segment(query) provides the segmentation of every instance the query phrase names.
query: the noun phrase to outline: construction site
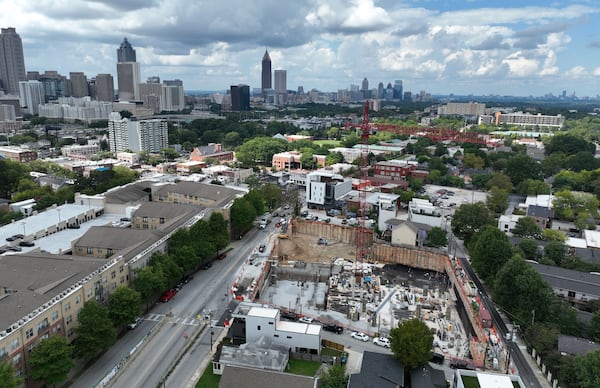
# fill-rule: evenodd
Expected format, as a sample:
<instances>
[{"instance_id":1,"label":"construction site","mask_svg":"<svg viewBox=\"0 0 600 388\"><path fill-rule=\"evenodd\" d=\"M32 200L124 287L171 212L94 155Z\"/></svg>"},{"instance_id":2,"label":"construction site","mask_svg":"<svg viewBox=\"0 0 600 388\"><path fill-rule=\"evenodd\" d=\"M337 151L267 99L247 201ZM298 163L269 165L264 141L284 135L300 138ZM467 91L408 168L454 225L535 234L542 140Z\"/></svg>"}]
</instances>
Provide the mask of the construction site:
<instances>
[{"instance_id":1,"label":"construction site","mask_svg":"<svg viewBox=\"0 0 600 388\"><path fill-rule=\"evenodd\" d=\"M372 257L367 261L359 262L355 261L355 228L302 220L293 220L285 235L273 235L264 254L255 252L244 267L235 288L238 299L248 299L316 320L324 324L336 324L352 331L360 331L372 336L385 336L403 320L418 317L423 319L434 333L434 351L450 359L472 358L469 339L475 334L463 326L457 306L457 300L449 278L445 273L443 264L418 268L421 262L444 256L437 252L412 252L390 255L388 261L377 256L394 247L372 245ZM441 270L430 268L438 266Z\"/></svg>"}]
</instances>

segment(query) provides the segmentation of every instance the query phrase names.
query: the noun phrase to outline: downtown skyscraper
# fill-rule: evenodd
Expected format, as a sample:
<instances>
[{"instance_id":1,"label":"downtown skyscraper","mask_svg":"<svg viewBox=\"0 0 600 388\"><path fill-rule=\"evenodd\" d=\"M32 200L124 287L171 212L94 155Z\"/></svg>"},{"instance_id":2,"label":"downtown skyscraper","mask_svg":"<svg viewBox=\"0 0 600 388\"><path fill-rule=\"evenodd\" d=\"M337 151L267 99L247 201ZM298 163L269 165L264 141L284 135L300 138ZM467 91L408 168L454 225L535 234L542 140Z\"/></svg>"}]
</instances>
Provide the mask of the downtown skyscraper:
<instances>
[{"instance_id":1,"label":"downtown skyscraper","mask_svg":"<svg viewBox=\"0 0 600 388\"><path fill-rule=\"evenodd\" d=\"M19 95L19 82L27 80L25 68L22 42L20 37L16 32L15 28L2 28L0 34L0 88L7 94Z\"/></svg>"},{"instance_id":2,"label":"downtown skyscraper","mask_svg":"<svg viewBox=\"0 0 600 388\"><path fill-rule=\"evenodd\" d=\"M117 66L118 89L119 99L121 101L125 101L136 100L140 98L139 91L139 85L141 82L141 73L140 64L136 60L136 56L135 51L125 37L117 52L118 61Z\"/></svg>"},{"instance_id":3,"label":"downtown skyscraper","mask_svg":"<svg viewBox=\"0 0 600 388\"><path fill-rule=\"evenodd\" d=\"M262 98L265 98L267 93L266 91L269 89L272 89L272 66L270 57L267 50L265 50L265 53L262 59L261 87Z\"/></svg>"}]
</instances>

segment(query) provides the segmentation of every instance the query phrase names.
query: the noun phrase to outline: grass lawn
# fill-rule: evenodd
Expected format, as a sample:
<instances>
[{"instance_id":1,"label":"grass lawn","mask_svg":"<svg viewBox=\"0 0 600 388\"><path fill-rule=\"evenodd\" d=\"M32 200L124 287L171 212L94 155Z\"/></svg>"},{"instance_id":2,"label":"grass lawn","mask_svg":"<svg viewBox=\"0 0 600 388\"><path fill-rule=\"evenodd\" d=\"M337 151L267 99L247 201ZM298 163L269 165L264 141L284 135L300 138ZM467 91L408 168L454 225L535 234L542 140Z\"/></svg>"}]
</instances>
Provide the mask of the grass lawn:
<instances>
[{"instance_id":1,"label":"grass lawn","mask_svg":"<svg viewBox=\"0 0 600 388\"><path fill-rule=\"evenodd\" d=\"M317 361L299 360L289 360L288 365L289 368L287 372L293 374L303 375L308 376L315 376L321 365L321 363Z\"/></svg>"},{"instance_id":2,"label":"grass lawn","mask_svg":"<svg viewBox=\"0 0 600 388\"><path fill-rule=\"evenodd\" d=\"M209 363L203 374L197 383L195 388L218 388L221 376L220 375L216 375L212 373L212 363Z\"/></svg>"},{"instance_id":3,"label":"grass lawn","mask_svg":"<svg viewBox=\"0 0 600 388\"><path fill-rule=\"evenodd\" d=\"M337 147L341 146L341 141L337 140L314 140L313 143L318 145L329 144L333 147Z\"/></svg>"},{"instance_id":4,"label":"grass lawn","mask_svg":"<svg viewBox=\"0 0 600 388\"><path fill-rule=\"evenodd\" d=\"M341 351L335 349L329 348L322 348L321 353L322 355L329 356L341 357L342 353Z\"/></svg>"}]
</instances>

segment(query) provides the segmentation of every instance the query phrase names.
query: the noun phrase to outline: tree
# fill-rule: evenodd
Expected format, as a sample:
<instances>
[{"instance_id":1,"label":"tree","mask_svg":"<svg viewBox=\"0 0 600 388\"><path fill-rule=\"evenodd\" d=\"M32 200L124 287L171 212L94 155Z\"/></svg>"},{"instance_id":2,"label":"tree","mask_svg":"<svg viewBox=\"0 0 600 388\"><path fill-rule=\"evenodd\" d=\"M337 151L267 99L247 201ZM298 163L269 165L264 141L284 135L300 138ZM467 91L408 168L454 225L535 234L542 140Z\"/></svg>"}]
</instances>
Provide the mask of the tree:
<instances>
[{"instance_id":1,"label":"tree","mask_svg":"<svg viewBox=\"0 0 600 388\"><path fill-rule=\"evenodd\" d=\"M551 261L558 266L561 266L564 261L566 257L567 250L565 245L561 242L557 241L551 241L544 247L544 258Z\"/></svg>"},{"instance_id":2,"label":"tree","mask_svg":"<svg viewBox=\"0 0 600 388\"><path fill-rule=\"evenodd\" d=\"M65 337L59 336L53 336L41 341L32 351L29 359L29 363L31 367L31 377L35 380L41 380L45 381L46 385L54 385L63 381L67 378L68 373L74 365L72 358L72 347L68 343Z\"/></svg>"},{"instance_id":3,"label":"tree","mask_svg":"<svg viewBox=\"0 0 600 388\"><path fill-rule=\"evenodd\" d=\"M268 206L271 211L278 207L282 203L283 199L283 195L281 189L277 185L271 184L264 184L259 190L259 192L264 201L264 203Z\"/></svg>"},{"instance_id":4,"label":"tree","mask_svg":"<svg viewBox=\"0 0 600 388\"><path fill-rule=\"evenodd\" d=\"M124 118L131 118L133 115L133 113L129 111L125 110L123 110L119 112L121 117Z\"/></svg>"},{"instance_id":5,"label":"tree","mask_svg":"<svg viewBox=\"0 0 600 388\"><path fill-rule=\"evenodd\" d=\"M134 286L134 289L140 293L142 300L146 302L146 309L148 309L148 304L151 298L166 287L162 277L150 267L135 269L135 277L133 282Z\"/></svg>"},{"instance_id":6,"label":"tree","mask_svg":"<svg viewBox=\"0 0 600 388\"><path fill-rule=\"evenodd\" d=\"M509 192L503 189L499 188L495 186L490 189L490 194L487 198L486 202L487 206L493 213L498 214L502 214L508 207Z\"/></svg>"},{"instance_id":7,"label":"tree","mask_svg":"<svg viewBox=\"0 0 600 388\"><path fill-rule=\"evenodd\" d=\"M348 384L348 377L345 373L345 368L341 365L333 365L324 373L320 376L319 381L319 388L346 388Z\"/></svg>"},{"instance_id":8,"label":"tree","mask_svg":"<svg viewBox=\"0 0 600 388\"><path fill-rule=\"evenodd\" d=\"M513 188L513 184L508 176L500 172L496 173L495 172L487 183L487 188L490 189L494 187L507 191L507 192L511 192Z\"/></svg>"},{"instance_id":9,"label":"tree","mask_svg":"<svg viewBox=\"0 0 600 388\"><path fill-rule=\"evenodd\" d=\"M542 230L538 225L533 217L527 216L525 217L521 217L517 222L514 229L512 231L513 235L520 237L527 238L533 238L537 239L541 238L542 234Z\"/></svg>"},{"instance_id":10,"label":"tree","mask_svg":"<svg viewBox=\"0 0 600 388\"><path fill-rule=\"evenodd\" d=\"M561 381L564 381L569 387L588 388L596 388L600 386L600 349L586 354L574 357L569 359L563 369L561 369Z\"/></svg>"},{"instance_id":11,"label":"tree","mask_svg":"<svg viewBox=\"0 0 600 388\"><path fill-rule=\"evenodd\" d=\"M463 163L464 167L469 168L477 169L481 169L484 167L485 163L483 158L472 153L467 152L466 151L463 159Z\"/></svg>"},{"instance_id":12,"label":"tree","mask_svg":"<svg viewBox=\"0 0 600 388\"><path fill-rule=\"evenodd\" d=\"M591 321L589 330L589 334L592 340L596 342L600 342L600 310L599 310L594 313L594 314Z\"/></svg>"},{"instance_id":13,"label":"tree","mask_svg":"<svg viewBox=\"0 0 600 388\"><path fill-rule=\"evenodd\" d=\"M582 151L595 152L595 145L580 137L569 134L559 134L549 138L545 145L545 153L549 155L560 152L568 156L576 154Z\"/></svg>"},{"instance_id":14,"label":"tree","mask_svg":"<svg viewBox=\"0 0 600 388\"><path fill-rule=\"evenodd\" d=\"M251 167L257 164L270 165L273 155L287 150L288 144L283 140L267 137L257 137L247 141L237 148L236 155L239 162L244 166Z\"/></svg>"},{"instance_id":15,"label":"tree","mask_svg":"<svg viewBox=\"0 0 600 388\"><path fill-rule=\"evenodd\" d=\"M522 252L525 259L533 260L537 260L539 257L538 243L532 239L525 238L519 242L518 247Z\"/></svg>"},{"instance_id":16,"label":"tree","mask_svg":"<svg viewBox=\"0 0 600 388\"><path fill-rule=\"evenodd\" d=\"M209 240L215 248L218 254L219 251L227 247L229 243L229 235L228 224L221 213L217 212L213 212L210 216L208 222L208 228L211 232Z\"/></svg>"},{"instance_id":17,"label":"tree","mask_svg":"<svg viewBox=\"0 0 600 388\"><path fill-rule=\"evenodd\" d=\"M258 189L260 187L261 183L257 176L255 175L251 175L243 182L248 186L251 191L254 190Z\"/></svg>"},{"instance_id":18,"label":"tree","mask_svg":"<svg viewBox=\"0 0 600 388\"><path fill-rule=\"evenodd\" d=\"M540 171L540 165L535 160L524 154L518 154L511 157L507 160L506 167L504 173L509 176L514 186L518 186L523 181L527 179L534 179L538 178Z\"/></svg>"},{"instance_id":19,"label":"tree","mask_svg":"<svg viewBox=\"0 0 600 388\"><path fill-rule=\"evenodd\" d=\"M108 308L108 314L115 327L122 327L131 322L139 315L142 301L141 298L141 294L137 291L126 286L122 286L117 288L109 297Z\"/></svg>"},{"instance_id":20,"label":"tree","mask_svg":"<svg viewBox=\"0 0 600 388\"><path fill-rule=\"evenodd\" d=\"M16 376L15 371L11 363L4 360L0 360L0 380L2 383L2 387L7 388L16 388L20 387L22 382L22 378Z\"/></svg>"},{"instance_id":21,"label":"tree","mask_svg":"<svg viewBox=\"0 0 600 388\"><path fill-rule=\"evenodd\" d=\"M600 204L599 200L594 194L582 192L576 192L569 190L563 190L555 193L553 202L556 218L571 221L575 220L583 214L588 215L594 218L598 218L598 208Z\"/></svg>"},{"instance_id":22,"label":"tree","mask_svg":"<svg viewBox=\"0 0 600 388\"><path fill-rule=\"evenodd\" d=\"M535 314L535 321L544 322L549 320L551 314L553 304L557 303L556 297L547 282L542 278L540 274L519 256L515 255L499 270L495 278L494 285L494 301L505 310L509 312L512 317L526 329L532 321L533 314Z\"/></svg>"},{"instance_id":23,"label":"tree","mask_svg":"<svg viewBox=\"0 0 600 388\"><path fill-rule=\"evenodd\" d=\"M342 154L338 152L332 152L326 156L326 166L330 166L334 164L341 163L345 160Z\"/></svg>"},{"instance_id":24,"label":"tree","mask_svg":"<svg viewBox=\"0 0 600 388\"><path fill-rule=\"evenodd\" d=\"M474 234L489 225L495 225L495 221L488 208L481 202L471 204L463 204L456 211L452 220L452 232L458 237L468 243Z\"/></svg>"},{"instance_id":25,"label":"tree","mask_svg":"<svg viewBox=\"0 0 600 388\"><path fill-rule=\"evenodd\" d=\"M549 241L553 241L566 242L567 238L567 237L562 231L551 229L544 229L542 232L543 238L544 240Z\"/></svg>"},{"instance_id":26,"label":"tree","mask_svg":"<svg viewBox=\"0 0 600 388\"><path fill-rule=\"evenodd\" d=\"M526 179L520 183L516 189L517 193L524 196L531 195L550 194L550 186L546 183L540 180L530 179Z\"/></svg>"},{"instance_id":27,"label":"tree","mask_svg":"<svg viewBox=\"0 0 600 388\"><path fill-rule=\"evenodd\" d=\"M512 256L512 246L509 241L507 236L500 230L496 227L492 226L488 226L482 231L476 234L473 238L473 242L469 249L472 264L479 275L488 283L498 271Z\"/></svg>"},{"instance_id":28,"label":"tree","mask_svg":"<svg viewBox=\"0 0 600 388\"><path fill-rule=\"evenodd\" d=\"M442 247L447 246L448 241L445 231L439 227L433 227L427 234L426 241L426 245L430 247Z\"/></svg>"},{"instance_id":29,"label":"tree","mask_svg":"<svg viewBox=\"0 0 600 388\"><path fill-rule=\"evenodd\" d=\"M427 325L418 319L405 320L396 328L392 329L390 333L391 341L391 349L395 357L399 359L403 364L407 372L427 362L432 357L433 335Z\"/></svg>"},{"instance_id":30,"label":"tree","mask_svg":"<svg viewBox=\"0 0 600 388\"><path fill-rule=\"evenodd\" d=\"M170 160L174 160L180 156L179 151L178 153L175 149L168 147L167 148L163 148L160 150L160 154L168 161Z\"/></svg>"},{"instance_id":31,"label":"tree","mask_svg":"<svg viewBox=\"0 0 600 388\"><path fill-rule=\"evenodd\" d=\"M109 317L108 311L104 306L99 304L93 300L89 300L80 311L79 316L79 326L75 329L77 336L74 342L75 350L76 355L85 359L88 359L109 348L116 340L117 333Z\"/></svg>"},{"instance_id":32,"label":"tree","mask_svg":"<svg viewBox=\"0 0 600 388\"><path fill-rule=\"evenodd\" d=\"M230 214L231 229L232 235L236 237L244 234L244 233L252 228L254 220L257 215L255 208L252 205L245 197L236 199L231 207Z\"/></svg>"}]
</instances>

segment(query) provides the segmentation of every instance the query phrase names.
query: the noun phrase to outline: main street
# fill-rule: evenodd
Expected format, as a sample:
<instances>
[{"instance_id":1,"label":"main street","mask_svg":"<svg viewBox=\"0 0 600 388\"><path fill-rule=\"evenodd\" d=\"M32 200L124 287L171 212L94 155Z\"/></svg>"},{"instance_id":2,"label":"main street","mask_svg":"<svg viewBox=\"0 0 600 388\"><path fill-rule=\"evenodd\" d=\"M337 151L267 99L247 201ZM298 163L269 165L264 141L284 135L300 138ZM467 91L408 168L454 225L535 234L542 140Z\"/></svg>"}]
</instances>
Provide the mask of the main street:
<instances>
[{"instance_id":1,"label":"main street","mask_svg":"<svg viewBox=\"0 0 600 388\"><path fill-rule=\"evenodd\" d=\"M73 387L93 387L118 364L142 338L149 334L143 345L126 361L109 386L118 387L152 387L158 385L183 352L189 342L193 340L196 334L200 335L188 353L194 357L185 356L177 367L177 373L170 377L168 386L185 386L200 361L208 355L210 348L210 325L225 312L230 298L229 290L243 261L258 244L267 239L274 230L274 225L270 225L266 230L253 229L241 240L235 241L230 245L231 249L224 260L216 260L208 270L198 271L190 282L182 288L172 300L166 303L158 303L152 308L138 327L128 333L77 379ZM215 328L215 338L219 333Z\"/></svg>"}]
</instances>

